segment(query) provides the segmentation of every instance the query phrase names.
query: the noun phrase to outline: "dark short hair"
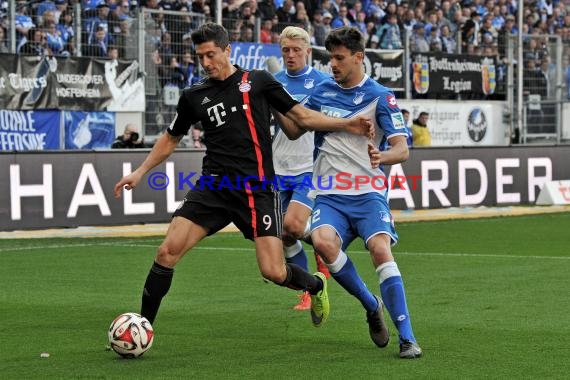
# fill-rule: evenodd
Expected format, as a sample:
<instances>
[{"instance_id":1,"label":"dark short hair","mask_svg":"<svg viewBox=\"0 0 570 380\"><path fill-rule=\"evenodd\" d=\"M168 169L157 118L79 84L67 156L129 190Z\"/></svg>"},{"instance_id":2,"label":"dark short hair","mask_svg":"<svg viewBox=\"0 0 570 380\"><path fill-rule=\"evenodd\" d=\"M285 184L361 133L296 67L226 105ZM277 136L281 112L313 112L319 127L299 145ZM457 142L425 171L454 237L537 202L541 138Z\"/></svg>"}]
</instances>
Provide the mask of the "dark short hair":
<instances>
[{"instance_id":1,"label":"dark short hair","mask_svg":"<svg viewBox=\"0 0 570 380\"><path fill-rule=\"evenodd\" d=\"M410 112L406 109L401 109L401 112L404 114L409 114Z\"/></svg>"},{"instance_id":2,"label":"dark short hair","mask_svg":"<svg viewBox=\"0 0 570 380\"><path fill-rule=\"evenodd\" d=\"M192 32L191 37L194 44L197 45L212 41L213 41L218 48L225 49L229 44L229 38L227 30L223 26L210 22L208 22L199 27L199 28Z\"/></svg>"},{"instance_id":3,"label":"dark short hair","mask_svg":"<svg viewBox=\"0 0 570 380\"><path fill-rule=\"evenodd\" d=\"M335 29L330 32L325 41L325 46L328 51L330 51L334 48L343 46L350 50L352 54L365 51L365 42L363 34L355 27L348 27L344 26Z\"/></svg>"},{"instance_id":4,"label":"dark short hair","mask_svg":"<svg viewBox=\"0 0 570 380\"><path fill-rule=\"evenodd\" d=\"M418 117L427 116L429 116L429 113L424 111L420 112L420 113Z\"/></svg>"},{"instance_id":5,"label":"dark short hair","mask_svg":"<svg viewBox=\"0 0 570 380\"><path fill-rule=\"evenodd\" d=\"M30 41L33 41L34 37L36 32L39 31L41 32L41 29L35 27L31 27L28 31L27 35L27 39Z\"/></svg>"}]
</instances>

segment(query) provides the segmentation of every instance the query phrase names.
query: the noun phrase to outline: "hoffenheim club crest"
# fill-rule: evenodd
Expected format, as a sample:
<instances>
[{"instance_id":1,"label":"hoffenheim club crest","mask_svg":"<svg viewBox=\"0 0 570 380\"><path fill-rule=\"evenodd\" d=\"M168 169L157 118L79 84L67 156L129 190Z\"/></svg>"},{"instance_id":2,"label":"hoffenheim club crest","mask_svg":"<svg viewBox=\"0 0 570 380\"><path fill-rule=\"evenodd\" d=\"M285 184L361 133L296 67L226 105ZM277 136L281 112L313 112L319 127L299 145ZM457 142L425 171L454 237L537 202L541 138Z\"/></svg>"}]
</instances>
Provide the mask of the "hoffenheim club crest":
<instances>
[{"instance_id":1,"label":"hoffenheim club crest","mask_svg":"<svg viewBox=\"0 0 570 380\"><path fill-rule=\"evenodd\" d=\"M356 105L360 104L363 100L363 98L365 94L364 92L357 92L354 99L353 100L354 104Z\"/></svg>"}]
</instances>

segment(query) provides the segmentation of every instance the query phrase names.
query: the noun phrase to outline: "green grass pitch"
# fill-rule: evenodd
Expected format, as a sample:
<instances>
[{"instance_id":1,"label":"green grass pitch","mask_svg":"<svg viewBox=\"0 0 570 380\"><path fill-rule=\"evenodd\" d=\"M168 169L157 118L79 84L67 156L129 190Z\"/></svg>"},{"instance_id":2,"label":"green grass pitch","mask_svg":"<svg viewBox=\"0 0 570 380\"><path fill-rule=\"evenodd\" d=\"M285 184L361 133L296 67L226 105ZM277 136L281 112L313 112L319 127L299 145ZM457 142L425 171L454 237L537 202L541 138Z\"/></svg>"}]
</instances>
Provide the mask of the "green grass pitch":
<instances>
[{"instance_id":1,"label":"green grass pitch","mask_svg":"<svg viewBox=\"0 0 570 380\"><path fill-rule=\"evenodd\" d=\"M261 281L251 243L237 234L218 234L205 240L185 257L176 268L173 284L154 323L155 339L153 347L141 358L128 361L105 349L107 328L114 317L123 312L139 310L141 289L161 238L0 240L0 377L4 379L443 379L534 379L569 378L570 352L566 339L570 334L570 213L533 216L398 224L400 242L394 249L405 283L414 331L424 351L424 357L410 362L398 359L397 335L390 321L393 339L387 349L377 349L369 339L363 307L332 280L330 284L331 316L323 328L312 328L309 313L291 310L297 299L293 291ZM378 295L378 282L361 241L353 243L348 252L368 286ZM42 352L50 352L50 358L39 358Z\"/></svg>"}]
</instances>

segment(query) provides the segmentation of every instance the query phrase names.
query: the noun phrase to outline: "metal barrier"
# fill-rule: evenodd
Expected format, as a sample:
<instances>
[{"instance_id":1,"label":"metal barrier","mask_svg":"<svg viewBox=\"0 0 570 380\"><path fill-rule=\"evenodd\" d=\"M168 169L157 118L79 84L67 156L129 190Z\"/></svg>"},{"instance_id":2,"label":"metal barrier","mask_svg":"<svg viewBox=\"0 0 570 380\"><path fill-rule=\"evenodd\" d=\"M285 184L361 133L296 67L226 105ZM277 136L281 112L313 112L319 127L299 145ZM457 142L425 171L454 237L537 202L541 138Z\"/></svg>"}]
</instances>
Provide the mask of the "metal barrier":
<instances>
[{"instance_id":1,"label":"metal barrier","mask_svg":"<svg viewBox=\"0 0 570 380\"><path fill-rule=\"evenodd\" d=\"M560 142L561 137L560 132L562 102L558 101L540 100L540 97L533 98L531 95L530 100L523 103L523 120L525 120L524 127L521 136L521 143L525 144L533 142Z\"/></svg>"},{"instance_id":2,"label":"metal barrier","mask_svg":"<svg viewBox=\"0 0 570 380\"><path fill-rule=\"evenodd\" d=\"M205 22L205 15L188 12L155 10L143 8L138 15L139 23L139 51L138 58L145 70L146 111L144 116L145 132L146 136L156 136L163 132L173 119L181 89L189 86L198 79L198 64L195 60L195 54L191 39L191 32Z\"/></svg>"},{"instance_id":3,"label":"metal barrier","mask_svg":"<svg viewBox=\"0 0 570 380\"><path fill-rule=\"evenodd\" d=\"M523 115L523 129L517 133L520 137L520 142L524 143L535 142L554 142L559 143L561 139L561 125L562 121L561 114L565 85L562 74L562 64L563 48L560 36L556 35L523 35L523 46L519 47L515 36L510 36L507 47L509 59L508 68L513 74L508 76L508 104L513 116L512 121L514 131L518 122L517 115ZM523 65L522 78L518 78L516 67L517 63L515 57L519 56L517 48L522 48ZM523 108L522 112L518 112L516 99L522 89Z\"/></svg>"}]
</instances>

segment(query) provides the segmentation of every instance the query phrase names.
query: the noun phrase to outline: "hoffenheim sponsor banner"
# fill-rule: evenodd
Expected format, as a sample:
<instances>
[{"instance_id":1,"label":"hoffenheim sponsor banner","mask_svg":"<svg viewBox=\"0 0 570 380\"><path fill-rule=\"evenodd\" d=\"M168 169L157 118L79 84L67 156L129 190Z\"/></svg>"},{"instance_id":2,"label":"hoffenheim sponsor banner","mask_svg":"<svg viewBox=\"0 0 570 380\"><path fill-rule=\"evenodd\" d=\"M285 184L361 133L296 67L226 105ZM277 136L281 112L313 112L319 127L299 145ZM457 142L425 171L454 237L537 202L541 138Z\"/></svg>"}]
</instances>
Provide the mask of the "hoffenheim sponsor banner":
<instances>
[{"instance_id":1,"label":"hoffenheim sponsor banner","mask_svg":"<svg viewBox=\"0 0 570 380\"><path fill-rule=\"evenodd\" d=\"M281 55L280 46L276 44L248 43L244 42L231 42L231 62L247 70L257 69L266 70L266 62L269 57L273 57L277 58L281 67L283 66L283 60Z\"/></svg>"},{"instance_id":2,"label":"hoffenheim sponsor banner","mask_svg":"<svg viewBox=\"0 0 570 380\"><path fill-rule=\"evenodd\" d=\"M65 149L106 149L110 148L115 138L115 114L110 112L91 112L65 111L63 116L65 131Z\"/></svg>"},{"instance_id":3,"label":"hoffenheim sponsor banner","mask_svg":"<svg viewBox=\"0 0 570 380\"><path fill-rule=\"evenodd\" d=\"M27 56L10 54L0 54L0 109L28 110L50 109L90 111L118 111L141 112L145 110L144 85L137 61L130 61L76 57Z\"/></svg>"},{"instance_id":4,"label":"hoffenheim sponsor banner","mask_svg":"<svg viewBox=\"0 0 570 380\"><path fill-rule=\"evenodd\" d=\"M55 150L60 149L60 111L22 111L0 110L0 151L23 151L46 150Z\"/></svg>"}]
</instances>

